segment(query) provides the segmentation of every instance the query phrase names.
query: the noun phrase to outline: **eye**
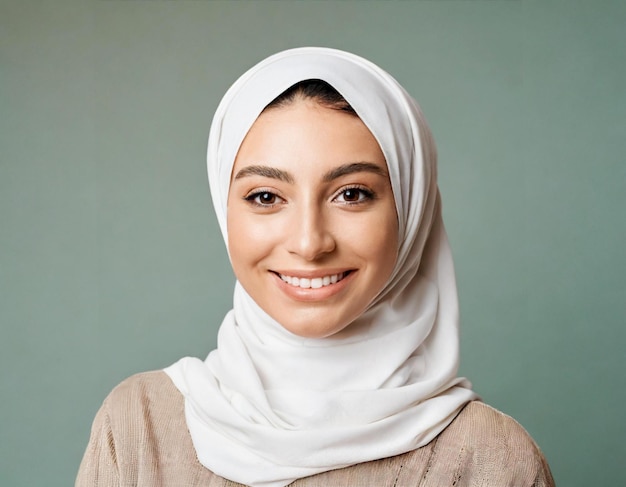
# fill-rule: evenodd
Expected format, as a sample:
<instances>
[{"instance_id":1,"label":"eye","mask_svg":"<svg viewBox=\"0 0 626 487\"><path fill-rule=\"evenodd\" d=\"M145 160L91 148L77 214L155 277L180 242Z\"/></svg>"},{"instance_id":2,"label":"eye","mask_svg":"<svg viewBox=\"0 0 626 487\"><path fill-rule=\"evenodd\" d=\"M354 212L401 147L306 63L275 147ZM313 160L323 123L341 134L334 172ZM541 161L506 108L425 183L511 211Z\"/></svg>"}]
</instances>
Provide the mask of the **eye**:
<instances>
[{"instance_id":1,"label":"eye","mask_svg":"<svg viewBox=\"0 0 626 487\"><path fill-rule=\"evenodd\" d=\"M335 200L341 203L351 204L360 203L370 200L374 199L374 193L367 189L359 187L350 187L342 190L335 198Z\"/></svg>"},{"instance_id":2,"label":"eye","mask_svg":"<svg viewBox=\"0 0 626 487\"><path fill-rule=\"evenodd\" d=\"M269 191L258 191L245 196L244 199L252 204L263 207L269 207L278 204L284 200L275 194Z\"/></svg>"}]
</instances>

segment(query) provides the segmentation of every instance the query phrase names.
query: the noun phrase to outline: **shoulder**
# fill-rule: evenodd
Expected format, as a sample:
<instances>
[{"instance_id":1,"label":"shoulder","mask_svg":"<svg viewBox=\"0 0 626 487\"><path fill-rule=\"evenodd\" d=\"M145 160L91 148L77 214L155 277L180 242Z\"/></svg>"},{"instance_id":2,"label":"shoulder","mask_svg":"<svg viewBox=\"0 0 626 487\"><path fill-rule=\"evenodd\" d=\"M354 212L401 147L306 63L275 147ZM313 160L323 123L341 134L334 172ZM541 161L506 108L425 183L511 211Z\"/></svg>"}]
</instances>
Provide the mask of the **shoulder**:
<instances>
[{"instance_id":1,"label":"shoulder","mask_svg":"<svg viewBox=\"0 0 626 487\"><path fill-rule=\"evenodd\" d=\"M501 487L506 485L520 487L553 487L554 483L548 466L541 452L531 437L517 421L482 402L471 402L465 406L448 427L427 445L404 454L360 464L311 476L294 482L293 487L308 487L332 485L388 485L392 483L396 487L437 487L446 486L483 487Z\"/></svg>"},{"instance_id":2,"label":"shoulder","mask_svg":"<svg viewBox=\"0 0 626 487\"><path fill-rule=\"evenodd\" d=\"M533 439L527 432L516 420L500 411L484 403L477 401L473 401L466 405L455 419L442 434L465 442L470 446L481 448L506 445L517 450L522 454L533 454L540 451Z\"/></svg>"},{"instance_id":3,"label":"shoulder","mask_svg":"<svg viewBox=\"0 0 626 487\"><path fill-rule=\"evenodd\" d=\"M154 406L173 405L179 402L182 404L183 398L165 372L159 370L136 374L126 379L116 386L105 399L104 404L108 409L116 410L120 408L136 406L142 404L146 404Z\"/></svg>"},{"instance_id":4,"label":"shoulder","mask_svg":"<svg viewBox=\"0 0 626 487\"><path fill-rule=\"evenodd\" d=\"M462 463L468 471L477 472L493 481L488 485L526 485L549 486L553 485L552 477L545 457L533 439L523 427L511 417L482 402L474 401L465 406L456 418L438 437L434 448L439 454L443 453L451 455Z\"/></svg>"},{"instance_id":5,"label":"shoulder","mask_svg":"<svg viewBox=\"0 0 626 487\"><path fill-rule=\"evenodd\" d=\"M166 374L162 371L152 371L134 375L124 380L111 391L104 401L98 415L104 417L113 434L128 441L135 439L142 439L145 429L168 429L168 425L173 422L184 423L184 399Z\"/></svg>"},{"instance_id":6,"label":"shoulder","mask_svg":"<svg viewBox=\"0 0 626 487\"><path fill-rule=\"evenodd\" d=\"M113 389L103 403L101 413L105 414L113 434L130 442L134 440L143 441L147 432L152 436L156 431L161 436L174 429L181 429L186 432L184 413L184 399L171 380L163 371L152 371L134 375L126 379Z\"/></svg>"},{"instance_id":7,"label":"shoulder","mask_svg":"<svg viewBox=\"0 0 626 487\"><path fill-rule=\"evenodd\" d=\"M110 392L95 418L89 443L82 461L76 483L77 486L140 485L201 485L213 475L199 464L186 424L183 397L164 371L154 371L135 375L123 381Z\"/></svg>"}]
</instances>

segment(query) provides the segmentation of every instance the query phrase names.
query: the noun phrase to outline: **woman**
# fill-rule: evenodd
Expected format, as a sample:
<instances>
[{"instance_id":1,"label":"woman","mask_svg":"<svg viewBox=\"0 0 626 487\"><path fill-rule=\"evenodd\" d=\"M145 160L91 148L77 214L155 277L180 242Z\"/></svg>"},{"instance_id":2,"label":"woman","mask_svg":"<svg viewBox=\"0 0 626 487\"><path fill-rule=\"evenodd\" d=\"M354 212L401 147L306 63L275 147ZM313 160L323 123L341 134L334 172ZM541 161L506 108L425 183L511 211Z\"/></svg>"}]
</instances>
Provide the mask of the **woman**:
<instances>
[{"instance_id":1,"label":"woman","mask_svg":"<svg viewBox=\"0 0 626 487\"><path fill-rule=\"evenodd\" d=\"M300 48L276 54L249 70L227 92L216 112L209 137L208 170L213 201L237 281L233 307L220 326L218 346L205 361L186 357L165 370L132 376L113 391L98 412L76 485L249 485L253 486L404 485L553 486L548 464L528 434L510 418L479 402L467 380L458 377L458 308L453 264L441 217L433 139L417 105L390 75L371 63L352 54L324 48Z\"/></svg>"}]
</instances>

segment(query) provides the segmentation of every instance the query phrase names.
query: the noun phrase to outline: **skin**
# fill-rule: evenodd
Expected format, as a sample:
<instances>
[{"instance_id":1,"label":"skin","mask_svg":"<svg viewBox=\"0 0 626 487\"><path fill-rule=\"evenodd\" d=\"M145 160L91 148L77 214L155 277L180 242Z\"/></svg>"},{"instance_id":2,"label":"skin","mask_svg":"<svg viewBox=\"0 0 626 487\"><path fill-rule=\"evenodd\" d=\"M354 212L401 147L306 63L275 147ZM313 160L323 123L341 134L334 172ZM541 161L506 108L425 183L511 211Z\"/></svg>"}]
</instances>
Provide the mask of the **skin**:
<instances>
[{"instance_id":1,"label":"skin","mask_svg":"<svg viewBox=\"0 0 626 487\"><path fill-rule=\"evenodd\" d=\"M358 117L325 107L310 99L299 99L285 107L267 109L258 118L244 139L234 163L228 199L227 219L230 255L236 277L256 303L287 330L298 336L316 338L330 337L344 329L365 311L390 277L397 257L398 229L395 205L384 156L375 138ZM307 289L293 285L292 277L308 280L317 287L335 275L341 280L333 284ZM281 276L290 276L291 284L286 283Z\"/></svg>"}]
</instances>

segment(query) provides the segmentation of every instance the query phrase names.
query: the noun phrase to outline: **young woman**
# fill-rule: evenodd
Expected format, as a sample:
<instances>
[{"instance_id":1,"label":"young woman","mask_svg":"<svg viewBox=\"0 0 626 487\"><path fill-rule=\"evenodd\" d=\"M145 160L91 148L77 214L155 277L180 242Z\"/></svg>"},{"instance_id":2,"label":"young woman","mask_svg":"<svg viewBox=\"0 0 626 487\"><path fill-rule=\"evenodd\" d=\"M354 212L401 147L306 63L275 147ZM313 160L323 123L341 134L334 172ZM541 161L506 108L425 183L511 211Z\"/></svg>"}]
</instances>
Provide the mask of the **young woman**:
<instances>
[{"instance_id":1,"label":"young woman","mask_svg":"<svg viewBox=\"0 0 626 487\"><path fill-rule=\"evenodd\" d=\"M163 371L140 374L123 382L109 395L95 419L91 439L79 471L77 485L268 486L454 486L549 486L554 484L547 463L532 439L514 420L480 402L466 379L458 378L458 308L453 264L441 217L434 141L416 103L389 74L358 56L332 49L302 48L276 54L249 70L229 89L216 112L209 139L208 170L213 201L237 280L233 310L226 315L219 331L218 346L204 361L186 357Z\"/></svg>"}]
</instances>

